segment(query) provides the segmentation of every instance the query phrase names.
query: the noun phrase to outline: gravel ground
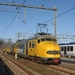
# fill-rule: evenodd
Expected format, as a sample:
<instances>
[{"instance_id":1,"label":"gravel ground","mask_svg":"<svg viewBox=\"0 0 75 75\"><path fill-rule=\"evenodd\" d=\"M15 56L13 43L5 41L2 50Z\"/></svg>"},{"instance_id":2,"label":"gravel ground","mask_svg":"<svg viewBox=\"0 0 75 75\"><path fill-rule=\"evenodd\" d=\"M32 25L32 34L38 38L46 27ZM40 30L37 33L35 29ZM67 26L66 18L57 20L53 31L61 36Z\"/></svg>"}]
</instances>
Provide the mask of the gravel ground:
<instances>
[{"instance_id":1,"label":"gravel ground","mask_svg":"<svg viewBox=\"0 0 75 75\"><path fill-rule=\"evenodd\" d=\"M28 74L21 69L10 61L6 58L0 54L0 57L4 60L7 65L11 70L14 74L15 75L30 75Z\"/></svg>"},{"instance_id":2,"label":"gravel ground","mask_svg":"<svg viewBox=\"0 0 75 75\"><path fill-rule=\"evenodd\" d=\"M12 59L23 66L24 67L30 71L34 73L34 75L60 75L58 72L54 71L43 66L41 66L38 64L31 62L31 61L19 58L16 60L13 58L15 57L9 54L6 54L6 56L10 57ZM13 63L6 59L2 56L2 57L8 66L10 69L11 67L11 69L15 75L28 75L28 74L15 65ZM0 55L1 55L1 54L0 53Z\"/></svg>"}]
</instances>

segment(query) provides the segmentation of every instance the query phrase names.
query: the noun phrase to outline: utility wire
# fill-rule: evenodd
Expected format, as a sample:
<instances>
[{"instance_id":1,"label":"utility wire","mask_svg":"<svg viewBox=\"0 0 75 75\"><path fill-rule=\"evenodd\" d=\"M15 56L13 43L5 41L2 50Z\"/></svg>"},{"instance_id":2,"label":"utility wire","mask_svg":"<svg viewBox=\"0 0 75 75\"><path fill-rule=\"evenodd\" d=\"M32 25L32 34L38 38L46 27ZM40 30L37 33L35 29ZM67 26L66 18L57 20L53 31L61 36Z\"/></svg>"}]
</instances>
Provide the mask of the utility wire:
<instances>
[{"instance_id":1,"label":"utility wire","mask_svg":"<svg viewBox=\"0 0 75 75\"><path fill-rule=\"evenodd\" d=\"M8 29L11 25L18 14L21 8L20 6L20 8L15 16L12 21L9 25L8 27L2 36L3 37ZM57 16L56 17L56 18L61 16L74 9L75 9L75 5L74 7L64 12ZM54 18L51 19L45 22L46 23L54 19ZM34 29L34 28L28 31L28 32ZM26 0L22 3L24 4Z\"/></svg>"},{"instance_id":2,"label":"utility wire","mask_svg":"<svg viewBox=\"0 0 75 75\"><path fill-rule=\"evenodd\" d=\"M30 30L25 33L27 33L37 28L39 26L37 26L35 27Z\"/></svg>"},{"instance_id":3,"label":"utility wire","mask_svg":"<svg viewBox=\"0 0 75 75\"><path fill-rule=\"evenodd\" d=\"M74 9L75 9L75 5L74 7L62 13L57 16L56 17L56 18L61 16ZM46 23L54 19L54 18L51 19L45 22Z\"/></svg>"},{"instance_id":4,"label":"utility wire","mask_svg":"<svg viewBox=\"0 0 75 75\"><path fill-rule=\"evenodd\" d=\"M75 9L75 5L74 7L62 13L55 17L57 18L61 16L74 9ZM29 32L34 29L38 27L36 26L37 27L30 29L32 30L26 31ZM46 23L54 19L54 18L51 19L45 22Z\"/></svg>"},{"instance_id":5,"label":"utility wire","mask_svg":"<svg viewBox=\"0 0 75 75\"><path fill-rule=\"evenodd\" d=\"M43 6L51 1L49 0L47 1L43 4L41 5Z\"/></svg>"},{"instance_id":6,"label":"utility wire","mask_svg":"<svg viewBox=\"0 0 75 75\"><path fill-rule=\"evenodd\" d=\"M30 30L26 32L28 32L32 31L32 30L37 28L38 26L35 27ZM43 4L42 5L48 4L47 3L51 0L49 0ZM32 16L28 21L29 22L35 14L33 15ZM18 30L20 30L25 26L23 26ZM38 11L37 10L37 12L38 12Z\"/></svg>"},{"instance_id":7,"label":"utility wire","mask_svg":"<svg viewBox=\"0 0 75 75\"><path fill-rule=\"evenodd\" d=\"M29 22L32 18L33 18L36 13L34 13L27 22L28 24ZM18 30L22 30L20 29L24 28L25 25L24 25ZM33 29L34 29L34 28L33 27Z\"/></svg>"},{"instance_id":8,"label":"utility wire","mask_svg":"<svg viewBox=\"0 0 75 75\"><path fill-rule=\"evenodd\" d=\"M3 32L5 27L6 27L6 23L7 23L9 17L9 13L7 17L7 18L3 26L3 28L1 32L2 33Z\"/></svg>"},{"instance_id":9,"label":"utility wire","mask_svg":"<svg viewBox=\"0 0 75 75\"><path fill-rule=\"evenodd\" d=\"M9 28L12 24L18 14L21 9L21 6L17 13L14 17L13 19L6 30L5 31L2 36L3 37ZM22 5L25 5L23 4L27 1L25 0L24 1Z\"/></svg>"},{"instance_id":10,"label":"utility wire","mask_svg":"<svg viewBox=\"0 0 75 75\"><path fill-rule=\"evenodd\" d=\"M2 30L4 30L6 23L8 21L9 14L8 15L5 23ZM5 12L4 10L0 10L0 11ZM12 8L10 8L10 11L11 11ZM7 9L6 9L7 10ZM7 12L7 11L6 11ZM10 12L9 12L10 13ZM3 31L2 32L3 32Z\"/></svg>"}]
</instances>

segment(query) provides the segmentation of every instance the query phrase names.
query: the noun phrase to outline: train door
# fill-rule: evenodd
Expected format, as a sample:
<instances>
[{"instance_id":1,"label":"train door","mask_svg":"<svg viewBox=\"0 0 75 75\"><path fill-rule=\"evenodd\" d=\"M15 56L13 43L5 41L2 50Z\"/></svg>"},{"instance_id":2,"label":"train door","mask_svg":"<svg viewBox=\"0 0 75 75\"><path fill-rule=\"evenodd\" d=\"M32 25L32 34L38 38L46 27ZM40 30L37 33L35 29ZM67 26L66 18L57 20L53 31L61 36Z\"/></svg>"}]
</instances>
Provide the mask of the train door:
<instances>
[{"instance_id":1,"label":"train door","mask_svg":"<svg viewBox=\"0 0 75 75\"><path fill-rule=\"evenodd\" d=\"M61 52L61 56L63 56L63 46L60 46Z\"/></svg>"},{"instance_id":2,"label":"train door","mask_svg":"<svg viewBox=\"0 0 75 75\"><path fill-rule=\"evenodd\" d=\"M67 55L66 46L64 46L64 56L66 56Z\"/></svg>"},{"instance_id":3,"label":"train door","mask_svg":"<svg viewBox=\"0 0 75 75\"><path fill-rule=\"evenodd\" d=\"M35 41L34 40L30 40L29 43L29 47L28 51L29 55L34 56L35 54Z\"/></svg>"},{"instance_id":4,"label":"train door","mask_svg":"<svg viewBox=\"0 0 75 75\"><path fill-rule=\"evenodd\" d=\"M28 40L26 43L26 55L28 55Z\"/></svg>"},{"instance_id":5,"label":"train door","mask_svg":"<svg viewBox=\"0 0 75 75\"><path fill-rule=\"evenodd\" d=\"M34 56L35 54L35 41L32 41L31 44L32 55Z\"/></svg>"}]
</instances>

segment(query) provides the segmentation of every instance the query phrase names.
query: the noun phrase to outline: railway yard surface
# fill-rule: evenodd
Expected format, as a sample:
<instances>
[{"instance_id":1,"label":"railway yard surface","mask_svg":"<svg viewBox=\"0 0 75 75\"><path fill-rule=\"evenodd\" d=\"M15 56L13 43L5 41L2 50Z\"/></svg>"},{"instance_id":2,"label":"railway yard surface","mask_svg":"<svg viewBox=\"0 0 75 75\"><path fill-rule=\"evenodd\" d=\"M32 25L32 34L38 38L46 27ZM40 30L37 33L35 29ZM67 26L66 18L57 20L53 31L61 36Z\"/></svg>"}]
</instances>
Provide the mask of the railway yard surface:
<instances>
[{"instance_id":1,"label":"railway yard surface","mask_svg":"<svg viewBox=\"0 0 75 75\"><path fill-rule=\"evenodd\" d=\"M18 59L14 59L16 58L12 55L10 54L5 54L1 52L0 51L0 56L2 59L10 69L13 73L14 74L12 74L8 74L11 75L15 74L13 75L75 75L75 64L74 63L72 64L73 63L62 62L62 60L60 65L56 65L42 64L37 63L23 58L18 57ZM75 61L75 58L71 59L74 61ZM60 59L64 59L66 58L62 58ZM4 75L6 75L5 73ZM69 59L70 61L70 58Z\"/></svg>"},{"instance_id":2,"label":"railway yard surface","mask_svg":"<svg viewBox=\"0 0 75 75\"><path fill-rule=\"evenodd\" d=\"M63 57L60 59L64 60L75 61L75 56L74 58L68 57Z\"/></svg>"},{"instance_id":3,"label":"railway yard surface","mask_svg":"<svg viewBox=\"0 0 75 75\"><path fill-rule=\"evenodd\" d=\"M12 71L10 69L0 57L0 75L14 75Z\"/></svg>"}]
</instances>

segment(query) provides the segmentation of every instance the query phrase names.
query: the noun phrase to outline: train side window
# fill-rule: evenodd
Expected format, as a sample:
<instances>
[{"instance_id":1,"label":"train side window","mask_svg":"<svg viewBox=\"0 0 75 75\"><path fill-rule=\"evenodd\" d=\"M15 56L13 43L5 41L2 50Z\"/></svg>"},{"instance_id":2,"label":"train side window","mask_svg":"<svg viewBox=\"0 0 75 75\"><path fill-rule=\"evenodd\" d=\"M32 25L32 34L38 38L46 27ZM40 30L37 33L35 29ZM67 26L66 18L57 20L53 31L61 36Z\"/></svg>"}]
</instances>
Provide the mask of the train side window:
<instances>
[{"instance_id":1,"label":"train side window","mask_svg":"<svg viewBox=\"0 0 75 75\"><path fill-rule=\"evenodd\" d=\"M35 46L35 42L33 40L32 42L32 48L36 47Z\"/></svg>"},{"instance_id":2,"label":"train side window","mask_svg":"<svg viewBox=\"0 0 75 75\"><path fill-rule=\"evenodd\" d=\"M15 48L19 48L19 45L17 44L16 43Z\"/></svg>"},{"instance_id":3,"label":"train side window","mask_svg":"<svg viewBox=\"0 0 75 75\"><path fill-rule=\"evenodd\" d=\"M57 42L56 39L53 39L54 42Z\"/></svg>"},{"instance_id":4,"label":"train side window","mask_svg":"<svg viewBox=\"0 0 75 75\"><path fill-rule=\"evenodd\" d=\"M67 51L69 51L69 46L67 46Z\"/></svg>"},{"instance_id":5,"label":"train side window","mask_svg":"<svg viewBox=\"0 0 75 75\"><path fill-rule=\"evenodd\" d=\"M40 43L40 39L38 39L37 42Z\"/></svg>"},{"instance_id":6,"label":"train side window","mask_svg":"<svg viewBox=\"0 0 75 75\"><path fill-rule=\"evenodd\" d=\"M63 47L61 47L61 51L63 51Z\"/></svg>"},{"instance_id":7,"label":"train side window","mask_svg":"<svg viewBox=\"0 0 75 75\"><path fill-rule=\"evenodd\" d=\"M18 45L18 49L20 47L19 43Z\"/></svg>"},{"instance_id":8,"label":"train side window","mask_svg":"<svg viewBox=\"0 0 75 75\"><path fill-rule=\"evenodd\" d=\"M64 50L66 50L66 46L65 45Z\"/></svg>"},{"instance_id":9,"label":"train side window","mask_svg":"<svg viewBox=\"0 0 75 75\"><path fill-rule=\"evenodd\" d=\"M14 45L15 48L18 48L16 47L18 46Z\"/></svg>"},{"instance_id":10,"label":"train side window","mask_svg":"<svg viewBox=\"0 0 75 75\"><path fill-rule=\"evenodd\" d=\"M20 49L24 50L24 44L22 43L18 46L20 46Z\"/></svg>"},{"instance_id":11,"label":"train side window","mask_svg":"<svg viewBox=\"0 0 75 75\"><path fill-rule=\"evenodd\" d=\"M73 46L70 46L70 51L73 51Z\"/></svg>"},{"instance_id":12,"label":"train side window","mask_svg":"<svg viewBox=\"0 0 75 75\"><path fill-rule=\"evenodd\" d=\"M31 42L29 42L29 48L31 48Z\"/></svg>"}]
</instances>

